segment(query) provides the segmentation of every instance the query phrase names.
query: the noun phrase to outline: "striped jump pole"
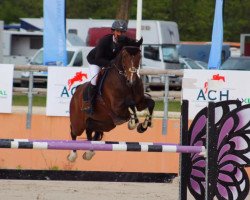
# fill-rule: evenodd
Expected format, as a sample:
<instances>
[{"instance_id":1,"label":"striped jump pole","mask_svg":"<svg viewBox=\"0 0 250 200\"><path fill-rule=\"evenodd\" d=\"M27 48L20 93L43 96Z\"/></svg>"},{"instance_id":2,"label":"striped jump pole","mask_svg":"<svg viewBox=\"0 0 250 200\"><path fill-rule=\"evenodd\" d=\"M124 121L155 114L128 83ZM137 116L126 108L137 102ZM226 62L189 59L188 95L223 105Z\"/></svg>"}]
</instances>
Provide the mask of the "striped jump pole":
<instances>
[{"instance_id":1,"label":"striped jump pole","mask_svg":"<svg viewBox=\"0 0 250 200\"><path fill-rule=\"evenodd\" d=\"M63 142L59 141L45 142L17 141L5 140L7 141L1 140L0 141L0 148L23 149L37 149L60 150L81 150L104 151L119 151L142 152L165 152L188 153L198 153L205 154L205 147L203 146L192 146L170 145L159 145L137 144L99 144L72 142Z\"/></svg>"},{"instance_id":2,"label":"striped jump pole","mask_svg":"<svg viewBox=\"0 0 250 200\"><path fill-rule=\"evenodd\" d=\"M146 145L169 145L180 146L179 144L173 143L154 142L134 142L116 141L97 141L79 140L50 140L26 139L0 139L0 141L8 141L25 142L54 142L71 143L83 143L100 144L129 144Z\"/></svg>"}]
</instances>

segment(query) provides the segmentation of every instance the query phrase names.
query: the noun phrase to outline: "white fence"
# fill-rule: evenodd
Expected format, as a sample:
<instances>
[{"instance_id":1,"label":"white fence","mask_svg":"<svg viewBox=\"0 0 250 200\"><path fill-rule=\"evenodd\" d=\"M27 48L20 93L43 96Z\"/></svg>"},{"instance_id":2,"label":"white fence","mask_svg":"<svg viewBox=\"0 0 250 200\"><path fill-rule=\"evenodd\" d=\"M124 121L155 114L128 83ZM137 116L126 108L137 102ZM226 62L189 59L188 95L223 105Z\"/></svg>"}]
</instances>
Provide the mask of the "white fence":
<instances>
[{"instance_id":1,"label":"white fence","mask_svg":"<svg viewBox=\"0 0 250 200\"><path fill-rule=\"evenodd\" d=\"M140 73L141 76L151 75L168 76L174 75L182 77L183 75L183 71L181 70L160 70L144 69L140 69L139 73ZM16 65L14 68L15 71L21 71L38 72L47 71L47 66L39 66L31 65L33 66L20 65ZM151 91L149 92L148 92L152 97L155 100L160 100L164 99L165 91ZM181 91L168 91L168 99L173 100L180 100L181 98ZM29 92L29 88L21 87L15 87L14 86L13 91L15 95L22 94L26 94ZM47 93L47 89L45 88L33 88L32 86L32 94L37 95L46 95ZM23 79L27 80L27 78L22 78L19 80L23 80ZM145 87L147 84L145 81L144 83ZM33 81L34 81L32 77L31 77Z\"/></svg>"}]
</instances>

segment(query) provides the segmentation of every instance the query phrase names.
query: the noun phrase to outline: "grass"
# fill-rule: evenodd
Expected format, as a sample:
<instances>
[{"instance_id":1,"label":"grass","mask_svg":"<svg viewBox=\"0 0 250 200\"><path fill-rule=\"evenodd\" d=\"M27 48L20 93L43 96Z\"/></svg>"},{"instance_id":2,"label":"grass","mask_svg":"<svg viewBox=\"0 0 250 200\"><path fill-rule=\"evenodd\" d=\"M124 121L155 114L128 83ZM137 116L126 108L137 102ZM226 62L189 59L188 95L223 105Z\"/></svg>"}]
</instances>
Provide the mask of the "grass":
<instances>
[{"instance_id":1,"label":"grass","mask_svg":"<svg viewBox=\"0 0 250 200\"><path fill-rule=\"evenodd\" d=\"M28 96L26 95L14 95L13 98L13 105L16 106L28 106ZM33 96L33 106L37 106L44 107L46 106L46 96Z\"/></svg>"},{"instance_id":2,"label":"grass","mask_svg":"<svg viewBox=\"0 0 250 200\"><path fill-rule=\"evenodd\" d=\"M168 106L168 111L173 112L180 112L181 110L181 102L179 101L169 101ZM154 110L157 111L163 111L164 109L164 102L162 101L156 101L155 108Z\"/></svg>"},{"instance_id":3,"label":"grass","mask_svg":"<svg viewBox=\"0 0 250 200\"><path fill-rule=\"evenodd\" d=\"M13 105L16 106L28 106L28 97L25 95L18 95L14 96L13 97ZM46 97L44 96L33 96L33 106L45 107L46 105ZM175 112L180 112L181 102L179 101L169 101L168 107L168 111ZM164 102L162 101L156 101L155 108L154 110L157 111L163 111L164 109Z\"/></svg>"},{"instance_id":4,"label":"grass","mask_svg":"<svg viewBox=\"0 0 250 200\"><path fill-rule=\"evenodd\" d=\"M57 171L61 169L57 166L53 166L48 168L50 169L48 170L53 170Z\"/></svg>"}]
</instances>

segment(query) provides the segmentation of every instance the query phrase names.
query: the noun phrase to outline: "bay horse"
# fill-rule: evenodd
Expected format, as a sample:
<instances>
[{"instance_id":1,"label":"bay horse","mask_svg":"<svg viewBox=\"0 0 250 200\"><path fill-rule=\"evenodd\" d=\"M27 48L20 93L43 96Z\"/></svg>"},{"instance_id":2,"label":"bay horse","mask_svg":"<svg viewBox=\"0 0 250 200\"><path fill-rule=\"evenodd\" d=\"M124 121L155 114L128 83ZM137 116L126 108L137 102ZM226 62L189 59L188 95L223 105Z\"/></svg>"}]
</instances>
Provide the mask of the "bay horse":
<instances>
[{"instance_id":1,"label":"bay horse","mask_svg":"<svg viewBox=\"0 0 250 200\"><path fill-rule=\"evenodd\" d=\"M138 73L141 57L141 52L139 47L131 46L125 46L115 58L110 67L103 70L107 71L103 82L101 88L98 92L94 106L94 112L91 116L82 110L83 100L83 95L87 89L89 82L79 85L74 93L70 102L70 120L71 136L72 140L76 140L77 136L79 136L86 130L87 140L101 140L104 132L108 132L115 128L118 125L128 122L128 128L131 130L137 127L137 131L141 133L147 130L147 128L152 126L152 115L155 104L154 100L152 100L150 96L144 93L144 89L142 80L139 76ZM140 124L136 114L136 110L141 111L147 109L149 110L143 122ZM93 157L95 151L86 151L83 156L84 159L89 160ZM74 162L77 156L76 150L72 150L68 157L69 161Z\"/></svg>"}]
</instances>

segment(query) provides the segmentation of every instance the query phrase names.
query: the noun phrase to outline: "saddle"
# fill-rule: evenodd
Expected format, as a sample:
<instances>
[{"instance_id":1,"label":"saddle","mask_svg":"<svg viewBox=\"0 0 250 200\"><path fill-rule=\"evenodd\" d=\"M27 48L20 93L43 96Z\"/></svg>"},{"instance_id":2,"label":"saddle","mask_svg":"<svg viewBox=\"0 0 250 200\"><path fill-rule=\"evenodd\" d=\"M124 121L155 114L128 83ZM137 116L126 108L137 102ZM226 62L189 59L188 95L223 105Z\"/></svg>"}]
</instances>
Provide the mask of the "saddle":
<instances>
[{"instance_id":1,"label":"saddle","mask_svg":"<svg viewBox=\"0 0 250 200\"><path fill-rule=\"evenodd\" d=\"M98 75L97 80L97 94L101 95L102 93L102 89L104 81L105 80L108 73L109 69L101 69L101 70ZM87 93L85 92L83 95L83 100L86 101L86 100L88 101ZM86 91L88 90L91 84L89 83L91 82L88 82L86 87Z\"/></svg>"},{"instance_id":2,"label":"saddle","mask_svg":"<svg viewBox=\"0 0 250 200\"><path fill-rule=\"evenodd\" d=\"M95 102L96 96L101 96L102 92L102 89L104 81L107 75L108 71L107 69L101 69L101 70L98 75L97 80L97 86L93 87L90 83L91 82L86 83L86 88L84 93L83 94L83 104L82 111L86 111L90 109L94 106ZM92 114L93 112L93 108L91 112L91 110L89 111L90 113L88 114Z\"/></svg>"}]
</instances>

